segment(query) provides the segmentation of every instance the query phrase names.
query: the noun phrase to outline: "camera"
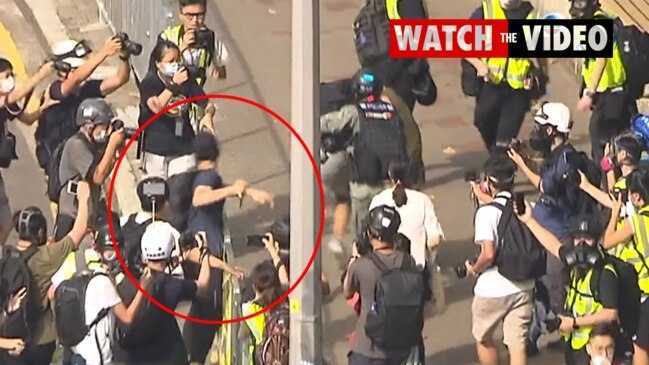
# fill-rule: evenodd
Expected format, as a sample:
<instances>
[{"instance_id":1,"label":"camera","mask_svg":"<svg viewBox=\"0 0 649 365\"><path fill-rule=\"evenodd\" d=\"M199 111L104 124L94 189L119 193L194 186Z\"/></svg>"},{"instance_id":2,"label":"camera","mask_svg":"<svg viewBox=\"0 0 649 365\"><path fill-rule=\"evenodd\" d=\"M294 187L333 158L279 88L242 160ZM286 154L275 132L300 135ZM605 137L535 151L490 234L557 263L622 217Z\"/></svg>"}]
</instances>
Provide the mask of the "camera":
<instances>
[{"instance_id":1,"label":"camera","mask_svg":"<svg viewBox=\"0 0 649 365\"><path fill-rule=\"evenodd\" d=\"M479 175L475 170L471 170L466 172L464 178L465 182L475 182L479 181Z\"/></svg>"},{"instance_id":2,"label":"camera","mask_svg":"<svg viewBox=\"0 0 649 365\"><path fill-rule=\"evenodd\" d=\"M495 144L495 151L505 153L511 149L520 154L522 145L520 140L513 138L515 139L513 139L509 141L497 141Z\"/></svg>"},{"instance_id":3,"label":"camera","mask_svg":"<svg viewBox=\"0 0 649 365\"><path fill-rule=\"evenodd\" d=\"M205 26L201 26L195 30L195 35L193 47L198 48L209 48L214 44L215 40L215 36L214 32Z\"/></svg>"},{"instance_id":4,"label":"camera","mask_svg":"<svg viewBox=\"0 0 649 365\"><path fill-rule=\"evenodd\" d=\"M629 194L628 189L622 189L615 187L612 190L613 195L617 198L620 197L621 201L623 202L627 202L629 199Z\"/></svg>"},{"instance_id":5,"label":"camera","mask_svg":"<svg viewBox=\"0 0 649 365\"><path fill-rule=\"evenodd\" d=\"M204 78L206 77L205 70L196 65L185 63L183 66L187 72L189 77L194 79L199 78Z\"/></svg>"},{"instance_id":6,"label":"camera","mask_svg":"<svg viewBox=\"0 0 649 365\"><path fill-rule=\"evenodd\" d=\"M114 120L111 126L112 126L113 130L118 130L123 128L124 130L125 137L129 139L134 137L137 132L137 129L133 128L124 127L124 122L121 120L117 119L115 120Z\"/></svg>"},{"instance_id":7,"label":"camera","mask_svg":"<svg viewBox=\"0 0 649 365\"><path fill-rule=\"evenodd\" d=\"M72 68L71 65L66 62L58 60L54 60L53 62L53 66L56 71L60 73L66 74L70 72L71 72Z\"/></svg>"},{"instance_id":8,"label":"camera","mask_svg":"<svg viewBox=\"0 0 649 365\"><path fill-rule=\"evenodd\" d=\"M246 245L249 247L265 247L263 240L265 236L266 235L261 235L255 234L257 235L251 235L247 236L247 241Z\"/></svg>"},{"instance_id":9,"label":"camera","mask_svg":"<svg viewBox=\"0 0 649 365\"><path fill-rule=\"evenodd\" d=\"M561 324L561 319L558 317L553 317L555 318L547 319L545 322L548 333L550 333L554 332L558 330Z\"/></svg>"},{"instance_id":10,"label":"camera","mask_svg":"<svg viewBox=\"0 0 649 365\"><path fill-rule=\"evenodd\" d=\"M457 277L461 279L466 277L467 275L467 269L464 263L461 264L453 268L457 276ZM477 257L473 259L468 262L472 265L477 261Z\"/></svg>"},{"instance_id":11,"label":"camera","mask_svg":"<svg viewBox=\"0 0 649 365\"><path fill-rule=\"evenodd\" d=\"M117 33L115 37L121 41L122 45L122 50L131 55L139 56L142 51L142 45L134 41L130 40L128 35L123 32L119 32L121 33Z\"/></svg>"}]
</instances>

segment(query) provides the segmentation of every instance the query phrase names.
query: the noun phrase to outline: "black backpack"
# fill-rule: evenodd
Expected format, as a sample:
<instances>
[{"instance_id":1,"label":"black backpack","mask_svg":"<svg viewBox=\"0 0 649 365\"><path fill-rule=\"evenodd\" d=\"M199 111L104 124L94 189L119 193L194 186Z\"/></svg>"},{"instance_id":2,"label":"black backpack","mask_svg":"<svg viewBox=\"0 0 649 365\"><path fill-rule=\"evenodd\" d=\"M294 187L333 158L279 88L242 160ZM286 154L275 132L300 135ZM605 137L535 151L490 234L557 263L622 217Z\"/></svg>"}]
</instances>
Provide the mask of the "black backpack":
<instances>
[{"instance_id":1,"label":"black backpack","mask_svg":"<svg viewBox=\"0 0 649 365\"><path fill-rule=\"evenodd\" d=\"M128 218L127 222L121 228L121 233L124 241L126 265L133 275L138 279L141 273L140 271L144 266L142 259L141 248L141 240L144 233L149 224L153 223L153 219L151 218L142 223L137 223L136 218L138 214L131 214Z\"/></svg>"},{"instance_id":2,"label":"black backpack","mask_svg":"<svg viewBox=\"0 0 649 365\"><path fill-rule=\"evenodd\" d=\"M476 68L470 63L464 59L460 59L461 71L461 86L463 94L467 96L475 97L479 95L481 91L484 84L484 78L478 76Z\"/></svg>"},{"instance_id":3,"label":"black backpack","mask_svg":"<svg viewBox=\"0 0 649 365\"><path fill-rule=\"evenodd\" d=\"M66 139L56 147L51 155L47 160L45 167L45 171L48 178L47 185L47 195L49 200L54 203L58 203L61 192L68 182L68 181L62 182L60 178L59 170L64 149L69 139ZM75 135L69 138L80 138L86 145L91 150L95 148L85 137L79 135Z\"/></svg>"},{"instance_id":4,"label":"black backpack","mask_svg":"<svg viewBox=\"0 0 649 365\"><path fill-rule=\"evenodd\" d=\"M320 116L324 115L331 112L336 111L348 104L352 104L355 102L352 90L352 79L348 78L331 82L324 82L320 83Z\"/></svg>"},{"instance_id":5,"label":"black backpack","mask_svg":"<svg viewBox=\"0 0 649 365\"><path fill-rule=\"evenodd\" d=\"M353 23L354 39L355 46L360 65L363 67L367 67L378 61L389 58L389 41L390 27L384 0L368 0L366 4L360 10Z\"/></svg>"},{"instance_id":6,"label":"black backpack","mask_svg":"<svg viewBox=\"0 0 649 365\"><path fill-rule=\"evenodd\" d=\"M645 85L649 82L649 34L641 30L635 25L625 26L618 17L614 21L614 30L615 38L620 50L624 67L626 72L627 88L630 97L635 100L643 97Z\"/></svg>"},{"instance_id":7,"label":"black backpack","mask_svg":"<svg viewBox=\"0 0 649 365\"><path fill-rule=\"evenodd\" d=\"M192 206L193 196L193 183L198 171L194 170L172 176L167 179L167 183L169 188L169 203L171 214L169 222L178 232L185 232L187 229L188 223Z\"/></svg>"},{"instance_id":8,"label":"black backpack","mask_svg":"<svg viewBox=\"0 0 649 365\"><path fill-rule=\"evenodd\" d=\"M497 229L499 241L496 244L496 255L495 264L498 268L498 272L507 279L518 282L537 279L546 274L546 251L529 229L517 218L513 208L512 200L508 199L507 203L504 206L494 202L488 204L501 210L502 214L499 220Z\"/></svg>"},{"instance_id":9,"label":"black backpack","mask_svg":"<svg viewBox=\"0 0 649 365\"><path fill-rule=\"evenodd\" d=\"M638 274L632 265L614 256L604 253L603 263L594 270L591 283L591 288L595 299L599 301L600 296L599 289L599 283L600 275L606 264L613 265L618 281L618 313L620 325L625 334L632 338L637 333L639 324L638 319L640 317L641 293L638 281Z\"/></svg>"},{"instance_id":10,"label":"black backpack","mask_svg":"<svg viewBox=\"0 0 649 365\"><path fill-rule=\"evenodd\" d=\"M400 267L389 269L373 251L366 256L382 273L376 284L374 296L375 300L367 317L365 325L365 332L369 339L377 346L385 351L398 350L408 350L420 342L423 323L424 286L422 275L408 259L408 257L404 257Z\"/></svg>"},{"instance_id":11,"label":"black backpack","mask_svg":"<svg viewBox=\"0 0 649 365\"><path fill-rule=\"evenodd\" d=\"M288 303L284 302L272 309L266 315L264 330L264 337L262 343L255 348L255 365L289 365L289 347L290 337L289 338L290 315Z\"/></svg>"},{"instance_id":12,"label":"black backpack","mask_svg":"<svg viewBox=\"0 0 649 365\"><path fill-rule=\"evenodd\" d=\"M32 246L27 250L22 252L11 246L5 246L3 249L3 255L0 261L0 310L6 310L10 296L15 294L22 288L26 288L27 294L21 305L16 311L9 314L4 323L0 328L0 337L7 338L21 338L26 341L30 340L38 321L41 312L39 295L35 280L27 264L28 260L38 251L38 247Z\"/></svg>"},{"instance_id":13,"label":"black backpack","mask_svg":"<svg viewBox=\"0 0 649 365\"><path fill-rule=\"evenodd\" d=\"M87 287L91 280L98 276L108 276L104 273L85 271L74 275L71 279L63 281L56 289L55 293L54 310L55 323L58 337L60 343L65 346L76 346L85 338L93 327L109 314L110 308L105 308L100 311L90 324L86 325L85 304ZM96 341L98 342L97 336L95 335Z\"/></svg>"}]
</instances>

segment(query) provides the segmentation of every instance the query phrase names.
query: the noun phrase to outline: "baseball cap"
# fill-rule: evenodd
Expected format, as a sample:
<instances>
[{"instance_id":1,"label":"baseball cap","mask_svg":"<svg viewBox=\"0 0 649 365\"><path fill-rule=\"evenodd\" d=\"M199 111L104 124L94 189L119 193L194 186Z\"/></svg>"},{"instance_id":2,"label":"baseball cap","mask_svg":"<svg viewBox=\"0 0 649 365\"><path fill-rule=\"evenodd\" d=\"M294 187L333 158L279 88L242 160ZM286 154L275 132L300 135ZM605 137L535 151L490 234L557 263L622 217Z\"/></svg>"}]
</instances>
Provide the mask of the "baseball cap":
<instances>
[{"instance_id":1,"label":"baseball cap","mask_svg":"<svg viewBox=\"0 0 649 365\"><path fill-rule=\"evenodd\" d=\"M561 133L567 133L571 130L572 124L571 113L568 107L564 103L551 102L542 104L534 117L535 122L542 125L552 125Z\"/></svg>"}]
</instances>

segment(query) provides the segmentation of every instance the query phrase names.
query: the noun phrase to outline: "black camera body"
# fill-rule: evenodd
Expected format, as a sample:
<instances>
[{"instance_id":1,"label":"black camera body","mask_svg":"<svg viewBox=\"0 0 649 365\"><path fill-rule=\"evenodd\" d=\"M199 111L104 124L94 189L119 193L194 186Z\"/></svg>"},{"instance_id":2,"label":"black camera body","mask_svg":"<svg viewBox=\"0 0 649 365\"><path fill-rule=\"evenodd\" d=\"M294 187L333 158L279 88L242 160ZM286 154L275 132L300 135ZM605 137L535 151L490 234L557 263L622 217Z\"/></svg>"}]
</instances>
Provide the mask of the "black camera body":
<instances>
[{"instance_id":1,"label":"black camera body","mask_svg":"<svg viewBox=\"0 0 649 365\"><path fill-rule=\"evenodd\" d=\"M467 275L467 269L464 263L461 264L453 268L458 278L462 279L466 277ZM473 259L468 262L472 265L477 261L477 257Z\"/></svg>"},{"instance_id":2,"label":"black camera body","mask_svg":"<svg viewBox=\"0 0 649 365\"><path fill-rule=\"evenodd\" d=\"M71 65L66 62L59 60L53 60L53 66L56 71L60 73L66 74L70 72L71 72L72 68Z\"/></svg>"},{"instance_id":3,"label":"black camera body","mask_svg":"<svg viewBox=\"0 0 649 365\"><path fill-rule=\"evenodd\" d=\"M122 50L131 55L139 56L141 53L143 48L141 44L134 41L130 40L128 35L123 32L118 32L115 37L121 41L122 45Z\"/></svg>"},{"instance_id":4,"label":"black camera body","mask_svg":"<svg viewBox=\"0 0 649 365\"><path fill-rule=\"evenodd\" d=\"M213 47L215 40L215 33L211 30L205 26L201 26L195 30L195 36L193 46L195 48L209 48Z\"/></svg>"},{"instance_id":5,"label":"black camera body","mask_svg":"<svg viewBox=\"0 0 649 365\"><path fill-rule=\"evenodd\" d=\"M124 127L124 122L121 120L117 119L113 121L112 126L113 130L125 129L124 130L125 137L129 139L134 137L137 132L137 129L133 128Z\"/></svg>"},{"instance_id":6,"label":"black camera body","mask_svg":"<svg viewBox=\"0 0 649 365\"><path fill-rule=\"evenodd\" d=\"M206 76L206 74L205 70L200 67L196 65L184 63L184 67L187 72L189 77L194 79L199 78L203 78L203 80Z\"/></svg>"}]
</instances>

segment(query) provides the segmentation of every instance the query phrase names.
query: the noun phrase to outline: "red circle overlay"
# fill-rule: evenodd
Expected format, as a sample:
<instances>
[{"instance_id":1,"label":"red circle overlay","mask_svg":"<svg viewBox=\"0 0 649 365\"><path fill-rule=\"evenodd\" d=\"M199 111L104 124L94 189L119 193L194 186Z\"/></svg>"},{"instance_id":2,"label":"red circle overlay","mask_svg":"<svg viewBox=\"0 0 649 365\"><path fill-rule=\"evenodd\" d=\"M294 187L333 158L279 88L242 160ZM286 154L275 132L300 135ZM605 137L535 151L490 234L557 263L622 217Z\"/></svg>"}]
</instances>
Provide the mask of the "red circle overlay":
<instances>
[{"instance_id":1,"label":"red circle overlay","mask_svg":"<svg viewBox=\"0 0 649 365\"><path fill-rule=\"evenodd\" d=\"M252 318L273 308L285 300L298 285L302 282L313 263L320 248L324 228L325 208L325 199L322 179L315 159L303 139L288 122L275 112L269 108L252 100L238 96L225 94L210 94L185 99L168 106L146 121L128 141L118 158L111 178L107 202L108 221L112 240L116 253L124 272L141 293L154 304L163 310L179 318L189 321L204 324L219 325L239 322ZM297 280L277 301L255 313L242 317L225 320L207 320L188 316L177 312L165 306L156 300L144 290L128 269L125 264L115 238L112 217L112 201L116 176L127 151L138 137L151 123L171 109L186 103L205 99L224 99L238 101L255 107L272 116L283 124L300 143L311 162L318 184L320 199L320 223L315 248L306 267Z\"/></svg>"}]
</instances>

